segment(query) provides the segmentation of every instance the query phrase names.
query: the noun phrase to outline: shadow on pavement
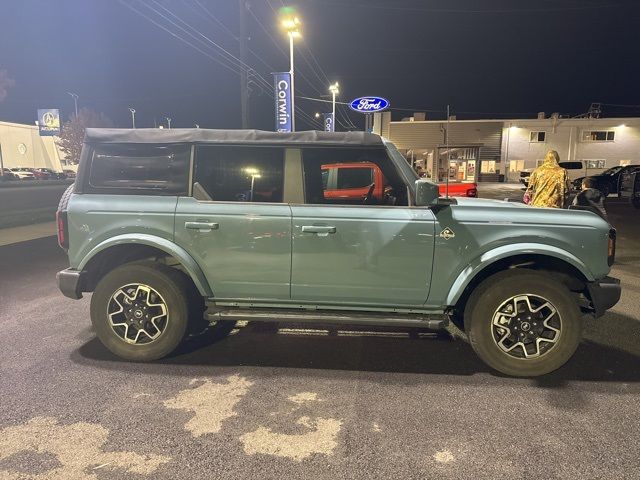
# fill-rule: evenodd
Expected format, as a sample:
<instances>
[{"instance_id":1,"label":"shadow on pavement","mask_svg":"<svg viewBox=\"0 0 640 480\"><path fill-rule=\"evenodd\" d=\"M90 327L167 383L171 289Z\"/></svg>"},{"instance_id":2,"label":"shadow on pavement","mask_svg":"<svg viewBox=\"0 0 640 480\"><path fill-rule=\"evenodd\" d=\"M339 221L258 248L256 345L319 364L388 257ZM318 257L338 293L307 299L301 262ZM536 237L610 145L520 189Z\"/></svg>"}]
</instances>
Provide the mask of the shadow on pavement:
<instances>
[{"instance_id":1,"label":"shadow on pavement","mask_svg":"<svg viewBox=\"0 0 640 480\"><path fill-rule=\"evenodd\" d=\"M321 370L412 373L446 375L471 375L482 372L491 372L496 376L501 376L482 363L465 340L442 335L420 336L385 336L383 332L369 336L361 331L351 331L344 333L287 329L283 330L250 324L230 336L217 342L205 344L197 337L192 338L174 356L152 364L141 365L122 361L110 353L97 339L93 339L74 352L72 359L78 363L116 370L142 370L146 373L186 375L193 374L186 369L166 369L170 366L228 367L232 366ZM539 385L549 388L561 388L568 381L640 382L640 356L587 339L580 346L571 360L562 368L537 380ZM617 315L615 319L601 320L603 330L616 326L607 338L607 332L600 332L608 343L615 343L615 337L623 333L636 339L640 333L640 322Z\"/></svg>"}]
</instances>

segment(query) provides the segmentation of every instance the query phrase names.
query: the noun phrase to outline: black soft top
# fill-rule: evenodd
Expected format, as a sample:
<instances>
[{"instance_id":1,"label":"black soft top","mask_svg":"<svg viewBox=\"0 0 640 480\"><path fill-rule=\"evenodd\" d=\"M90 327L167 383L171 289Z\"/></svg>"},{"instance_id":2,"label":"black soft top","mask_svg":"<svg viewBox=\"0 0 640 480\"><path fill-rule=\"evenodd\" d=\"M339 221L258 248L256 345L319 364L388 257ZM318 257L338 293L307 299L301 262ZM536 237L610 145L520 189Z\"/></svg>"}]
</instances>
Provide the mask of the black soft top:
<instances>
[{"instance_id":1,"label":"black soft top","mask_svg":"<svg viewBox=\"0 0 640 480\"><path fill-rule=\"evenodd\" d=\"M306 131L287 133L257 130L231 130L192 128L186 129L160 129L152 128L126 129L104 128L86 128L85 143L106 143L161 144L194 143L247 144L328 145L379 146L383 144L381 137L375 134L364 132L340 132Z\"/></svg>"}]
</instances>

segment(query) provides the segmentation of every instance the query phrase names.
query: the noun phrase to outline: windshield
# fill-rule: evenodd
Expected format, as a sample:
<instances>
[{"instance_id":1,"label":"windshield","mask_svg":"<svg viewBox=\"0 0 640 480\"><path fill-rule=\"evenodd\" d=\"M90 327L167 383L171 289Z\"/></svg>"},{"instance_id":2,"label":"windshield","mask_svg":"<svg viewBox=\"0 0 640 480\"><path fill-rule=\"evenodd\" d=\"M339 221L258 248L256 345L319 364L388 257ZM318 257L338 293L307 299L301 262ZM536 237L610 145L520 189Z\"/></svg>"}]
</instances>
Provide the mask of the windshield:
<instances>
[{"instance_id":1,"label":"windshield","mask_svg":"<svg viewBox=\"0 0 640 480\"><path fill-rule=\"evenodd\" d=\"M386 147L394 162L399 168L403 177L409 182L412 189L413 189L413 184L419 177L417 173L411 167L405 158L397 149L391 142L384 141Z\"/></svg>"},{"instance_id":2,"label":"windshield","mask_svg":"<svg viewBox=\"0 0 640 480\"><path fill-rule=\"evenodd\" d=\"M609 176L614 175L620 171L623 167L619 166L615 167L613 167L603 172L602 175L607 175Z\"/></svg>"}]
</instances>

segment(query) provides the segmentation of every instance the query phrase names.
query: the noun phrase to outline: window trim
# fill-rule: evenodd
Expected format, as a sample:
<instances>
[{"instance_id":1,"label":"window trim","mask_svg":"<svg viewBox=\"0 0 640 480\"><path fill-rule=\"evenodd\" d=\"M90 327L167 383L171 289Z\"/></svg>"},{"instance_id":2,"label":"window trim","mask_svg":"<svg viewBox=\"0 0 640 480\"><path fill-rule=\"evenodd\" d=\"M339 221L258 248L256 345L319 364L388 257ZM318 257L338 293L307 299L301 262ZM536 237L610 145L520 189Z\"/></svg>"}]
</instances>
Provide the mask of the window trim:
<instances>
[{"instance_id":1,"label":"window trim","mask_svg":"<svg viewBox=\"0 0 640 480\"><path fill-rule=\"evenodd\" d=\"M82 175L82 179L79 172L75 181L82 185L82 189L76 192L99 195L132 195L174 197L179 197L189 190L189 184L186 185L184 191L167 191L145 187L128 187L98 186L91 183L95 154L97 147L104 146L131 146L157 148L160 147L174 147L187 146L191 150L190 143L186 142L170 143L127 143L110 142L86 145L88 148L83 147L81 155ZM85 150L87 151L87 159L83 162L82 156ZM189 171L186 180L188 183Z\"/></svg>"},{"instance_id":2,"label":"window trim","mask_svg":"<svg viewBox=\"0 0 640 480\"><path fill-rule=\"evenodd\" d=\"M389 208L424 209L429 207L413 205L414 199L414 193L413 186L407 180L403 171L398 166L395 159L387 147L386 143L382 146L343 145L336 145L326 146L322 145L316 146L311 145L299 147L302 170L302 180L304 187L303 203L290 203L291 206L326 207L357 208ZM407 201L408 205L375 205L353 204L312 203L308 203L306 197L306 186L304 166L304 151L307 149L360 149L379 150L385 154L390 164L394 169L399 179L407 190ZM355 162L343 162L346 163L357 163Z\"/></svg>"},{"instance_id":3,"label":"window trim","mask_svg":"<svg viewBox=\"0 0 640 480\"><path fill-rule=\"evenodd\" d=\"M584 129L581 132L580 142L585 143L610 143L616 141L616 133L615 129ZM601 132L605 133L605 140L594 140L585 138L587 133L592 134L595 132ZM614 137L610 140L607 138L611 132L612 136Z\"/></svg>"},{"instance_id":4,"label":"window trim","mask_svg":"<svg viewBox=\"0 0 640 480\"><path fill-rule=\"evenodd\" d=\"M190 169L190 175L189 192L188 197L193 198L196 202L209 204L213 203L232 204L261 205L284 205L288 204L285 197L287 153L292 147L286 145L274 144L253 144L231 143L220 143L192 142L192 161ZM279 148L282 152L282 202L259 202L247 201L243 202L228 200L200 200L193 197L193 186L195 179L195 164L197 149L199 147L216 147L269 148Z\"/></svg>"},{"instance_id":5,"label":"window trim","mask_svg":"<svg viewBox=\"0 0 640 480\"><path fill-rule=\"evenodd\" d=\"M546 136L546 130L531 130L529 136L529 143L547 143ZM538 138L540 133L544 133L544 139L542 140L538 140L537 138ZM536 140L533 140L533 135L536 134Z\"/></svg>"}]
</instances>

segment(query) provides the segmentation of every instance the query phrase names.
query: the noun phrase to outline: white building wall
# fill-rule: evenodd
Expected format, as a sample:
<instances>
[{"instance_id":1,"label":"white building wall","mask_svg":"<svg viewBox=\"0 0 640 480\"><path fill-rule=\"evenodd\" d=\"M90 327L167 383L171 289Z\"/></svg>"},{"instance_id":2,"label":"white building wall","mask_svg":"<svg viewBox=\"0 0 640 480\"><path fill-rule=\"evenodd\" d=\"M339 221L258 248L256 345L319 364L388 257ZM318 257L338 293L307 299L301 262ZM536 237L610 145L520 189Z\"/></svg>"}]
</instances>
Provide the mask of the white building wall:
<instances>
[{"instance_id":1,"label":"white building wall","mask_svg":"<svg viewBox=\"0 0 640 480\"><path fill-rule=\"evenodd\" d=\"M508 179L516 182L521 169L535 168L538 160L543 159L548 150L557 150L562 161L605 160L604 168L589 170L595 173L611 167L627 163L640 164L640 118L616 119L545 119L517 120L505 121L503 129L503 141L501 154L508 169ZM615 141L585 142L582 135L587 130L615 131ZM531 131L546 131L545 143L530 142Z\"/></svg>"},{"instance_id":2,"label":"white building wall","mask_svg":"<svg viewBox=\"0 0 640 480\"><path fill-rule=\"evenodd\" d=\"M40 137L37 126L4 122L0 122L0 144L2 151L2 155L3 163L5 168L19 167L41 167L50 168L56 171L61 171L62 169L59 151L55 143L56 137Z\"/></svg>"}]
</instances>

